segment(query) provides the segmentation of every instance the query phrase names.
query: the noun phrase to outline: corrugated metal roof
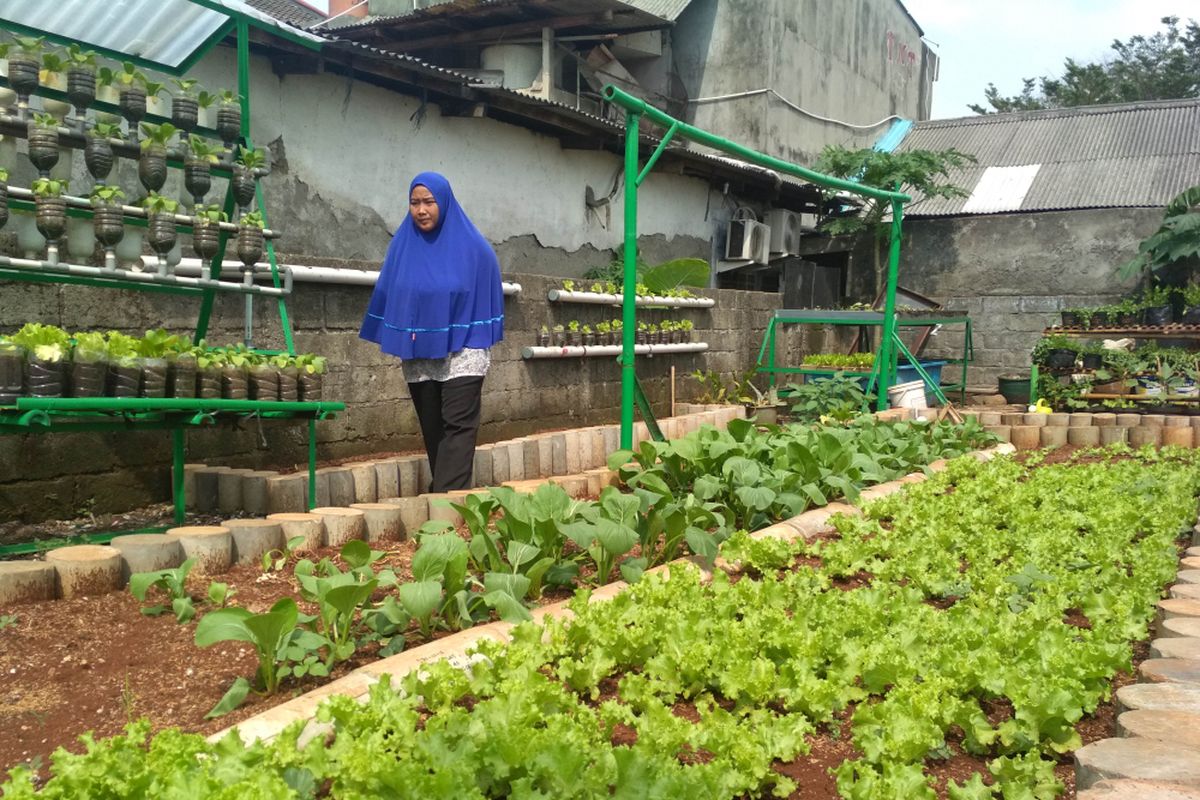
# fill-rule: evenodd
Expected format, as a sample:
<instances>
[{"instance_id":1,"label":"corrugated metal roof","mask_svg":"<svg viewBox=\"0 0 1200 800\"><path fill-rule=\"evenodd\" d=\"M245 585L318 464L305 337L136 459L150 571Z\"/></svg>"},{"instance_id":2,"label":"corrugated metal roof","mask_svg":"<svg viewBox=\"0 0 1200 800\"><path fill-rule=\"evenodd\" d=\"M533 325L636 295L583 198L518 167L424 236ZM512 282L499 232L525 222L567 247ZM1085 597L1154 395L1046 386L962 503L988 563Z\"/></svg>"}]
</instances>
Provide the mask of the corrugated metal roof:
<instances>
[{"instance_id":1,"label":"corrugated metal roof","mask_svg":"<svg viewBox=\"0 0 1200 800\"><path fill-rule=\"evenodd\" d=\"M295 0L244 0L251 6L270 15L275 18L292 25L303 28L308 28L326 19L325 15Z\"/></svg>"},{"instance_id":2,"label":"corrugated metal roof","mask_svg":"<svg viewBox=\"0 0 1200 800\"><path fill-rule=\"evenodd\" d=\"M898 150L942 150L952 147L976 157L979 163L954 172L950 179L973 196L949 199L918 199L906 209L906 216L942 216L1003 211L1033 211L1112 207L1161 207L1187 187L1200 183L1200 99L1187 99L1012 113L919 122ZM991 167L1028 167L1039 166L1018 207L986 211L993 188L981 183Z\"/></svg>"},{"instance_id":3,"label":"corrugated metal roof","mask_svg":"<svg viewBox=\"0 0 1200 800\"><path fill-rule=\"evenodd\" d=\"M620 0L626 5L652 15L661 19L673 22L677 20L680 15L690 4L691 0Z\"/></svg>"},{"instance_id":4,"label":"corrugated metal roof","mask_svg":"<svg viewBox=\"0 0 1200 800\"><path fill-rule=\"evenodd\" d=\"M32 2L28 0L0 0L0 18L34 29L103 49L136 57L170 69L176 68L211 37L229 17L224 14L186 0L56 0L52 2ZM232 11L242 13L270 27L282 27L277 19L238 0L214 0ZM322 40L289 27L289 35Z\"/></svg>"}]
</instances>

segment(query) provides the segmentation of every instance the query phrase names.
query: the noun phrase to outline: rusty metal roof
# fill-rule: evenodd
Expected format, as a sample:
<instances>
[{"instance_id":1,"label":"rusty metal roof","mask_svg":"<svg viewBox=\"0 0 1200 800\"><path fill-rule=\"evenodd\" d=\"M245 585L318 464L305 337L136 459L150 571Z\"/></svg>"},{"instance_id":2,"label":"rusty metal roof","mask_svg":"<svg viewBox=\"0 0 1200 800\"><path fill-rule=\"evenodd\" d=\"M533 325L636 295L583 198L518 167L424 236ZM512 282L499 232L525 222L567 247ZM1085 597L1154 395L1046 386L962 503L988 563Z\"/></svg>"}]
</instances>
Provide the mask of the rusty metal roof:
<instances>
[{"instance_id":1,"label":"rusty metal roof","mask_svg":"<svg viewBox=\"0 0 1200 800\"><path fill-rule=\"evenodd\" d=\"M978 164L956 171L950 179L972 195L965 198L917 200L906 209L906 216L949 216L962 214L1060 210L1109 207L1161 207L1186 188L1200 183L1200 99L1185 99L998 114L918 122L897 151L955 149L976 156ZM1019 193L1008 178L1016 166L1036 173Z\"/></svg>"},{"instance_id":2,"label":"rusty metal roof","mask_svg":"<svg viewBox=\"0 0 1200 800\"><path fill-rule=\"evenodd\" d=\"M664 20L672 22L676 21L680 15L690 4L691 0L621 0L624 4Z\"/></svg>"},{"instance_id":3,"label":"rusty metal roof","mask_svg":"<svg viewBox=\"0 0 1200 800\"><path fill-rule=\"evenodd\" d=\"M298 27L306 28L316 24L326 19L325 15L297 0L245 0L248 5L266 13L279 20Z\"/></svg>"}]
</instances>

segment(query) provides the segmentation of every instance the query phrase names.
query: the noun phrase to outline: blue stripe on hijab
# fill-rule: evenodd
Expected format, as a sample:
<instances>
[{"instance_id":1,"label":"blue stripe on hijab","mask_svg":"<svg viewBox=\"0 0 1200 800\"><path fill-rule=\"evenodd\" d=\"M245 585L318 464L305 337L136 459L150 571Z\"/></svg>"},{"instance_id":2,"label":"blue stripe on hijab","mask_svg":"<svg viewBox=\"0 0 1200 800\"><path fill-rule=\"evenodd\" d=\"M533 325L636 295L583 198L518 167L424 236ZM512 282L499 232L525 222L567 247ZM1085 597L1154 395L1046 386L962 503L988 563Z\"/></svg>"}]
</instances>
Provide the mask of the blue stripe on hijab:
<instances>
[{"instance_id":1,"label":"blue stripe on hijab","mask_svg":"<svg viewBox=\"0 0 1200 800\"><path fill-rule=\"evenodd\" d=\"M430 232L421 232L410 213L399 226L388 249L359 334L361 338L378 344L383 352L405 359L439 359L466 348L486 349L503 338L504 316L500 271L494 250L460 207L446 178L439 174L425 171L413 179L409 192L422 185L435 197L439 212L438 225Z\"/></svg>"}]
</instances>

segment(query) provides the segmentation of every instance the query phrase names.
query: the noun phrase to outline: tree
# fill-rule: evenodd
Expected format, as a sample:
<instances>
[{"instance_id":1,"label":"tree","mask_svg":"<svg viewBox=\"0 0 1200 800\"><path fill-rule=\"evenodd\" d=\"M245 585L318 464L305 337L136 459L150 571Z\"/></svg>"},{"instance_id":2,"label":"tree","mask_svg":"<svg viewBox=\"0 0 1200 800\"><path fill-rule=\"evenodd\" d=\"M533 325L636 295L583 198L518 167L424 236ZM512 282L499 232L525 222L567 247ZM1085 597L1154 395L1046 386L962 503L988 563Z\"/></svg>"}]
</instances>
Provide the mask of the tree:
<instances>
[{"instance_id":1,"label":"tree","mask_svg":"<svg viewBox=\"0 0 1200 800\"><path fill-rule=\"evenodd\" d=\"M1200 24L1193 20L1181 31L1178 17L1169 16L1160 19L1166 29L1148 37L1137 35L1125 41L1114 40L1110 46L1114 54L1099 62L1083 64L1068 58L1061 77L1026 78L1021 93L1003 97L993 83L983 92L990 109L974 103L968 107L977 114L1071 107L1100 104L1200 97Z\"/></svg>"},{"instance_id":2,"label":"tree","mask_svg":"<svg viewBox=\"0 0 1200 800\"><path fill-rule=\"evenodd\" d=\"M1140 244L1138 254L1119 269L1119 276L1124 279L1141 272L1153 273L1179 261L1200 256L1200 186L1195 186L1186 190L1173 199L1166 209L1163 221L1159 229Z\"/></svg>"}]
</instances>

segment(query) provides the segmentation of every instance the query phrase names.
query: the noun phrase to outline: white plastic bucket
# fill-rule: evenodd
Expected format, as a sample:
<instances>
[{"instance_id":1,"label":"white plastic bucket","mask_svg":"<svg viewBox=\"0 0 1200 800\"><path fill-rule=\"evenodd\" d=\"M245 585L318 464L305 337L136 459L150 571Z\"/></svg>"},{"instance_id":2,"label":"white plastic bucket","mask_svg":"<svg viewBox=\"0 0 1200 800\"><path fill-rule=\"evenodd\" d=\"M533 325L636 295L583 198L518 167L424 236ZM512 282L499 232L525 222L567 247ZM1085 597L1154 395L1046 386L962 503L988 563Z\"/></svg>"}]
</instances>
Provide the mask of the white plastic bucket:
<instances>
[{"instance_id":1,"label":"white plastic bucket","mask_svg":"<svg viewBox=\"0 0 1200 800\"><path fill-rule=\"evenodd\" d=\"M907 408L919 411L928 408L925 393L925 386L923 380L917 380L895 385L888 390L888 397L890 408Z\"/></svg>"}]
</instances>

